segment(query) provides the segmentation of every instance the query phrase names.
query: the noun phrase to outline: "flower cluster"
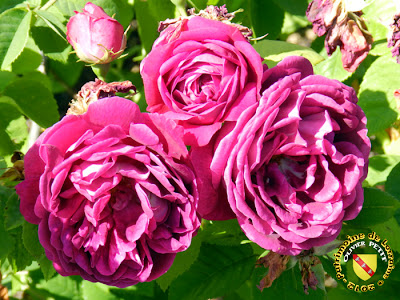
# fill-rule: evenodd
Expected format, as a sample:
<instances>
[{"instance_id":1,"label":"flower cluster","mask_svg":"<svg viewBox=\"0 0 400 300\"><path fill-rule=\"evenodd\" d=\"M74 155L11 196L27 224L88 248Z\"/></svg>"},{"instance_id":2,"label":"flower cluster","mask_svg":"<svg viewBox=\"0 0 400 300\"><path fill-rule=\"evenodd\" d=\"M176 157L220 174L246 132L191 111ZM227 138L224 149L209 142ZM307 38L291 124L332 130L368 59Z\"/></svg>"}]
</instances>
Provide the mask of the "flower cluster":
<instances>
[{"instance_id":1,"label":"flower cluster","mask_svg":"<svg viewBox=\"0 0 400 300\"><path fill-rule=\"evenodd\" d=\"M301 57L288 57L271 69L260 63L261 59L244 37L239 29L229 23L215 20L215 9L208 19L207 12L172 22L161 33L152 50L142 63L141 69L149 110L168 116L185 128L185 142L191 145L190 155L197 175L200 197L198 210L202 218L210 220L223 220L236 218L247 237L264 248L283 254L297 255L304 250L330 242L339 234L343 221L355 218L363 205L363 193L361 183L366 176L370 143L367 135L365 114L357 104L357 98L353 89L337 81L313 74L313 68L309 61Z\"/></svg>"},{"instance_id":2,"label":"flower cluster","mask_svg":"<svg viewBox=\"0 0 400 300\"><path fill-rule=\"evenodd\" d=\"M328 243L338 236L343 221L355 218L361 209L363 201L362 181L366 178L370 142L367 136L365 115L359 106L353 89L337 81L313 74L312 64L303 57L288 57L272 68L268 68L248 40L249 31L230 22L232 16L224 8L210 7L197 14L162 23L162 30L151 51L140 66L149 113L141 113L137 105L126 99L111 96L116 92L135 89L129 82L108 84L98 81L85 85L69 115L43 133L25 156L25 180L16 187L21 200L21 211L27 221L39 225L39 239L60 275L80 275L85 279L122 287L154 279L166 272L173 262L176 253L187 249L200 224L200 217L209 220L236 219L248 238L262 247L280 254L296 255L305 250Z\"/></svg>"}]
</instances>

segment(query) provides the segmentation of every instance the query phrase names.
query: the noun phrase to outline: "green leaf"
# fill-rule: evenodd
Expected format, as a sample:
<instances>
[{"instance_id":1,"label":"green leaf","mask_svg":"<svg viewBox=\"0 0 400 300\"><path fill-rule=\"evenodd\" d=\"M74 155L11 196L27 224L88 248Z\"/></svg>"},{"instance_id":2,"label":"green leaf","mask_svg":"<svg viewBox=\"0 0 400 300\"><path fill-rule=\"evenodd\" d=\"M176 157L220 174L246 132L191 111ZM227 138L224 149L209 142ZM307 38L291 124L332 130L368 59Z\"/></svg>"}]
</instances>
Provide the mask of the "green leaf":
<instances>
[{"instance_id":1,"label":"green leaf","mask_svg":"<svg viewBox=\"0 0 400 300\"><path fill-rule=\"evenodd\" d=\"M29 38L26 45L24 49L18 57L12 64L12 71L17 74L21 74L35 70L39 67L43 59L39 49L32 38Z\"/></svg>"},{"instance_id":2,"label":"green leaf","mask_svg":"<svg viewBox=\"0 0 400 300\"><path fill-rule=\"evenodd\" d=\"M42 271L45 280L49 280L56 272L51 261L47 259L44 249L39 241L38 234L38 225L32 224L24 221L23 228L22 237L23 243L28 253L32 255L38 262Z\"/></svg>"},{"instance_id":3,"label":"green leaf","mask_svg":"<svg viewBox=\"0 0 400 300\"><path fill-rule=\"evenodd\" d=\"M20 202L17 194L13 193L9 198L4 209L4 225L7 231L8 230L13 229L20 226L24 223L24 219L20 212L19 206Z\"/></svg>"},{"instance_id":4,"label":"green leaf","mask_svg":"<svg viewBox=\"0 0 400 300\"><path fill-rule=\"evenodd\" d=\"M28 266L31 264L34 259L25 248L22 239L22 227L18 227L8 231L13 237L15 241L14 247L12 251L8 254L8 259L13 268L15 272L23 270Z\"/></svg>"},{"instance_id":5,"label":"green leaf","mask_svg":"<svg viewBox=\"0 0 400 300\"><path fill-rule=\"evenodd\" d=\"M48 11L37 10L35 12L46 24L49 27L58 35L63 39L66 40L65 38L66 32L66 26L60 21L59 17L52 13Z\"/></svg>"},{"instance_id":6,"label":"green leaf","mask_svg":"<svg viewBox=\"0 0 400 300\"><path fill-rule=\"evenodd\" d=\"M186 251L178 253L171 268L162 276L156 280L160 287L164 292L169 287L173 280L186 271L187 271L197 258L199 254L200 250L201 242L201 237L196 235L192 240L190 247Z\"/></svg>"},{"instance_id":7,"label":"green leaf","mask_svg":"<svg viewBox=\"0 0 400 300\"><path fill-rule=\"evenodd\" d=\"M400 206L400 202L395 198L389 194L385 192L378 189L372 188L364 188L364 202L363 207L361 211L358 216L354 220L346 221L349 226L355 228L367 228L373 225L379 224L384 222L393 217L396 211Z\"/></svg>"},{"instance_id":8,"label":"green leaf","mask_svg":"<svg viewBox=\"0 0 400 300\"><path fill-rule=\"evenodd\" d=\"M368 19L367 23L368 31L370 32L373 37L374 41L385 40L387 45L387 41L388 30L389 30L388 26L383 25L382 23L373 19Z\"/></svg>"},{"instance_id":9,"label":"green leaf","mask_svg":"<svg viewBox=\"0 0 400 300\"><path fill-rule=\"evenodd\" d=\"M374 186L384 184L389 174L392 170L396 164L400 162L400 155L377 155L370 157L369 162L369 166L368 175L366 181L369 185Z\"/></svg>"},{"instance_id":10,"label":"green leaf","mask_svg":"<svg viewBox=\"0 0 400 300\"><path fill-rule=\"evenodd\" d=\"M47 294L51 294L47 296L52 296L52 298L63 300L70 299L82 299L80 292L79 286L82 280L79 276L71 276L65 277L58 275L47 281L42 280L36 285L36 289L41 291L45 291ZM84 298L89 300L104 299L101 297L99 298ZM52 299L49 297L42 297L38 299ZM28 289L27 293L31 294Z\"/></svg>"},{"instance_id":11,"label":"green leaf","mask_svg":"<svg viewBox=\"0 0 400 300\"><path fill-rule=\"evenodd\" d=\"M15 146L8 135L5 131L0 131L0 154L1 156L5 156L11 154L15 150Z\"/></svg>"},{"instance_id":12,"label":"green leaf","mask_svg":"<svg viewBox=\"0 0 400 300\"><path fill-rule=\"evenodd\" d=\"M0 152L3 155L8 155L18 148L16 144L22 143L24 141L28 134L25 120L15 102L10 98L6 96L2 96L0 99Z\"/></svg>"},{"instance_id":13,"label":"green leaf","mask_svg":"<svg viewBox=\"0 0 400 300\"><path fill-rule=\"evenodd\" d=\"M21 3L25 1L23 0L3 0L1 1L0 2L0 13L1 13L7 10L12 8Z\"/></svg>"},{"instance_id":14,"label":"green leaf","mask_svg":"<svg viewBox=\"0 0 400 300\"><path fill-rule=\"evenodd\" d=\"M372 230L378 233L381 238L381 240L386 239L387 239L390 246L394 251L400 252L400 228L399 224L394 217L392 217L383 223L372 226Z\"/></svg>"},{"instance_id":15,"label":"green leaf","mask_svg":"<svg viewBox=\"0 0 400 300\"><path fill-rule=\"evenodd\" d=\"M0 176L4 173L7 168L7 164L2 156L1 158L0 156ZM1 199L0 197L0 201L1 203ZM0 206L1 208L1 204Z\"/></svg>"},{"instance_id":16,"label":"green leaf","mask_svg":"<svg viewBox=\"0 0 400 300\"><path fill-rule=\"evenodd\" d=\"M371 51L368 53L371 55L376 56L391 55L391 51L387 46L387 41L385 38L384 40L380 40L373 43Z\"/></svg>"},{"instance_id":17,"label":"green leaf","mask_svg":"<svg viewBox=\"0 0 400 300\"><path fill-rule=\"evenodd\" d=\"M400 199L400 163L398 163L391 171L389 175L385 184L385 191L394 196L398 199Z\"/></svg>"},{"instance_id":18,"label":"green leaf","mask_svg":"<svg viewBox=\"0 0 400 300\"><path fill-rule=\"evenodd\" d=\"M38 71L34 71L26 73L25 73L20 77L23 78L36 81L46 87L48 90L52 90L52 83L48 75L42 73Z\"/></svg>"},{"instance_id":19,"label":"green leaf","mask_svg":"<svg viewBox=\"0 0 400 300\"><path fill-rule=\"evenodd\" d=\"M289 35L309 25L309 21L307 19L305 15L299 16L290 14L286 12L285 11L284 23L282 29L282 34L285 35Z\"/></svg>"},{"instance_id":20,"label":"green leaf","mask_svg":"<svg viewBox=\"0 0 400 300\"><path fill-rule=\"evenodd\" d=\"M0 185L0 238L1 242L0 253L0 262L1 264L8 255L14 248L14 244L15 242L13 236L9 234L9 232L5 229L4 224L4 218L3 214L5 203L12 193L12 190L4 187ZM4 163L2 163L1 166L4 167Z\"/></svg>"},{"instance_id":21,"label":"green leaf","mask_svg":"<svg viewBox=\"0 0 400 300\"><path fill-rule=\"evenodd\" d=\"M223 296L230 293L233 287L237 287L250 277L253 271L255 262L255 258L250 246L244 245L234 247L228 246L222 246L202 244L199 257L189 270L177 278L172 284L169 289L169 300L184 300L188 299L193 300L201 300Z\"/></svg>"},{"instance_id":22,"label":"green leaf","mask_svg":"<svg viewBox=\"0 0 400 300\"><path fill-rule=\"evenodd\" d=\"M274 0L272 1L284 10L290 13L290 14L302 16L305 15L306 9L307 11L308 4L307 0Z\"/></svg>"},{"instance_id":23,"label":"green leaf","mask_svg":"<svg viewBox=\"0 0 400 300\"><path fill-rule=\"evenodd\" d=\"M379 23L382 23L382 21L387 21L392 22L394 15L396 12L396 7L395 2L397 1L389 0L380 0L378 1L369 1L370 3L368 6L363 9L363 19L364 17L368 21L367 25L369 26L369 22L372 20Z\"/></svg>"},{"instance_id":24,"label":"green leaf","mask_svg":"<svg viewBox=\"0 0 400 300\"><path fill-rule=\"evenodd\" d=\"M61 83L62 87L60 88L66 88L73 89L77 83L84 67L84 62L76 62L76 57L70 56L67 62L63 62L54 60L49 60L49 77L52 78L51 84L53 85L54 92L56 92L56 83Z\"/></svg>"},{"instance_id":25,"label":"green leaf","mask_svg":"<svg viewBox=\"0 0 400 300\"><path fill-rule=\"evenodd\" d=\"M23 232L22 236L24 245L26 249L34 258L39 259L44 253L44 249L40 243L38 237L38 225L33 224L26 222L24 222L23 227Z\"/></svg>"},{"instance_id":26,"label":"green leaf","mask_svg":"<svg viewBox=\"0 0 400 300\"><path fill-rule=\"evenodd\" d=\"M64 62L67 61L69 55L72 49L70 45L49 27L45 26L36 26L31 29L32 36L35 41L37 45L43 52L47 56L52 59Z\"/></svg>"},{"instance_id":27,"label":"green leaf","mask_svg":"<svg viewBox=\"0 0 400 300\"><path fill-rule=\"evenodd\" d=\"M268 34L267 38L271 40L277 38L281 31L282 26L284 21L284 11L279 6L272 2L268 1L250 1L250 9L249 13L251 14L252 26L253 32L257 38Z\"/></svg>"},{"instance_id":28,"label":"green leaf","mask_svg":"<svg viewBox=\"0 0 400 300\"><path fill-rule=\"evenodd\" d=\"M275 65L285 57L290 56L301 56L307 58L313 65L317 64L323 60L324 58L316 52L313 49L281 41L263 40L254 45L254 47L259 54L266 60L272 63L267 63L270 68Z\"/></svg>"},{"instance_id":29,"label":"green leaf","mask_svg":"<svg viewBox=\"0 0 400 300\"><path fill-rule=\"evenodd\" d=\"M117 296L111 293L110 292L110 287L106 285L99 283L94 283L84 280L83 280L81 285L82 293L84 299L91 299L118 300Z\"/></svg>"},{"instance_id":30,"label":"green leaf","mask_svg":"<svg viewBox=\"0 0 400 300\"><path fill-rule=\"evenodd\" d=\"M0 15L0 61L1 69L5 70L9 69L12 63L20 54L24 48L26 43L28 39L32 15L32 12L21 9L12 9L6 11Z\"/></svg>"},{"instance_id":31,"label":"green leaf","mask_svg":"<svg viewBox=\"0 0 400 300\"><path fill-rule=\"evenodd\" d=\"M47 258L45 254L44 253L38 261L39 264L45 280L49 280L56 274L56 270L54 269L52 261L51 261Z\"/></svg>"},{"instance_id":32,"label":"green leaf","mask_svg":"<svg viewBox=\"0 0 400 300\"><path fill-rule=\"evenodd\" d=\"M16 78L16 74L13 73L8 71L0 71L0 92L4 91L3 90L8 84L9 83Z\"/></svg>"},{"instance_id":33,"label":"green leaf","mask_svg":"<svg viewBox=\"0 0 400 300\"><path fill-rule=\"evenodd\" d=\"M158 0L148 1L139 0L134 2L134 6L136 18L138 23L138 30L139 34L143 47L147 53L149 53L155 40L159 36L158 29L158 23L168 18L174 18L175 6L169 1L162 0Z\"/></svg>"},{"instance_id":34,"label":"green leaf","mask_svg":"<svg viewBox=\"0 0 400 300\"><path fill-rule=\"evenodd\" d=\"M210 244L236 246L240 245L244 241L248 239L243 232L240 227L236 219L224 221L203 221L203 231L200 233L202 240Z\"/></svg>"},{"instance_id":35,"label":"green leaf","mask_svg":"<svg viewBox=\"0 0 400 300\"><path fill-rule=\"evenodd\" d=\"M329 57L315 66L314 69L315 73L329 78L334 79L341 81L343 81L350 77L353 74L343 69L341 58L341 54L338 48L336 51Z\"/></svg>"},{"instance_id":36,"label":"green leaf","mask_svg":"<svg viewBox=\"0 0 400 300\"><path fill-rule=\"evenodd\" d=\"M135 300L141 300L160 299L157 297L155 297L155 288L157 288L157 286L154 281L150 282L145 282L137 284L133 286L127 287L122 289L118 288L110 287L109 291L114 295L118 297L118 299Z\"/></svg>"},{"instance_id":37,"label":"green leaf","mask_svg":"<svg viewBox=\"0 0 400 300\"><path fill-rule=\"evenodd\" d=\"M400 71L400 65L395 62L395 60L388 56L382 56L375 60L368 69L360 86L359 95L359 104L363 109L367 117L368 122L367 125L370 135L387 128L398 118L398 111L396 107L396 103L393 92L400 87L400 76L382 76L382 70L386 74L398 74Z\"/></svg>"},{"instance_id":38,"label":"green leaf","mask_svg":"<svg viewBox=\"0 0 400 300\"><path fill-rule=\"evenodd\" d=\"M4 92L4 94L12 98L16 102L23 113L42 127L50 127L59 120L59 115L57 109L57 104L51 92L47 87L35 80L27 78L21 78L16 80L7 86Z\"/></svg>"}]
</instances>

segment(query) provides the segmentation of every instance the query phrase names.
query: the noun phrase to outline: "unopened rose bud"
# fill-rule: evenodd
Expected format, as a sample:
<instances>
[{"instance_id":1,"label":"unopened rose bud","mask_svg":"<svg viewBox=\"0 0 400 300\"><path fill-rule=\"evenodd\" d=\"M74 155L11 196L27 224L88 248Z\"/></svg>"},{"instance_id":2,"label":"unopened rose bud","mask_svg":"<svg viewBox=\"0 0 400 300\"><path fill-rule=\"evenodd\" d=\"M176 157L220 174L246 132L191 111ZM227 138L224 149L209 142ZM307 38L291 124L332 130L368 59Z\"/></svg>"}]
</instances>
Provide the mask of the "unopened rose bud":
<instances>
[{"instance_id":1,"label":"unopened rose bud","mask_svg":"<svg viewBox=\"0 0 400 300\"><path fill-rule=\"evenodd\" d=\"M102 8L93 4L88 2L81 13L75 11L76 15L71 17L67 24L67 37L68 41L73 47L81 61L92 64L106 64L118 58L124 50L126 45L126 35L125 37L123 26L116 20L107 15Z\"/></svg>"}]
</instances>

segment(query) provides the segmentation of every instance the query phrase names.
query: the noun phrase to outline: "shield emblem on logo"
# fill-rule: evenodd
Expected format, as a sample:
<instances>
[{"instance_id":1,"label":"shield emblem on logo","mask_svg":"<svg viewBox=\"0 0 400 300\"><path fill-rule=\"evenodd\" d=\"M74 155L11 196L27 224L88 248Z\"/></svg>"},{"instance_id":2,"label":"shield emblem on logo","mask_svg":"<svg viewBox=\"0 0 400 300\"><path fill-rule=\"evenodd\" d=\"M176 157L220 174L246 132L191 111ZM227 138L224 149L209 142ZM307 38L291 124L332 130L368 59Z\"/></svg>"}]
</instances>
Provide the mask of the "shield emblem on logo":
<instances>
[{"instance_id":1,"label":"shield emblem on logo","mask_svg":"<svg viewBox=\"0 0 400 300\"><path fill-rule=\"evenodd\" d=\"M371 278L374 274L376 270L377 266L377 254L353 254L353 269L356 275L361 279L365 281Z\"/></svg>"}]
</instances>

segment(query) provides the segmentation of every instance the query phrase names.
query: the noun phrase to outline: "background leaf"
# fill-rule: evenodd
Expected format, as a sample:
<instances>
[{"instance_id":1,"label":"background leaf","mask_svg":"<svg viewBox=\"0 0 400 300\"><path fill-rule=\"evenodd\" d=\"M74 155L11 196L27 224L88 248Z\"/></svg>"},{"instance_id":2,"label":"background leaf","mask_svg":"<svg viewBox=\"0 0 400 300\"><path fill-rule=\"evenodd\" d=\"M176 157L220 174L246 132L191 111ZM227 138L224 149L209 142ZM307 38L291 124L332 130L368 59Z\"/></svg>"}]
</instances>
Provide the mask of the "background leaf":
<instances>
[{"instance_id":1,"label":"background leaf","mask_svg":"<svg viewBox=\"0 0 400 300\"><path fill-rule=\"evenodd\" d=\"M364 202L362 210L359 214L354 220L346 221L349 226L354 228L361 227L368 227L373 225L382 223L394 216L397 209L400 208L400 201L389 194L381 190L373 188L364 188Z\"/></svg>"},{"instance_id":2,"label":"background leaf","mask_svg":"<svg viewBox=\"0 0 400 300\"><path fill-rule=\"evenodd\" d=\"M352 73L348 72L343 68L341 58L341 54L338 48L331 56L327 58L323 61L316 65L314 69L315 73L332 79L336 79L340 81L344 81L352 75Z\"/></svg>"},{"instance_id":3,"label":"background leaf","mask_svg":"<svg viewBox=\"0 0 400 300\"><path fill-rule=\"evenodd\" d=\"M398 118L398 111L396 107L396 102L393 95L394 91L400 87L400 76L382 76L381 70L385 70L385 74L396 74L400 72L400 65L395 63L394 59L388 56L382 56L375 60L368 69L360 86L359 95L359 104L364 111L368 119L367 126L370 135L375 133L388 127Z\"/></svg>"},{"instance_id":4,"label":"background leaf","mask_svg":"<svg viewBox=\"0 0 400 300\"><path fill-rule=\"evenodd\" d=\"M254 47L261 56L266 60L269 67L273 67L274 66L285 57L290 56L301 56L307 58L314 66L324 60L324 58L312 49L307 47L302 46L281 41L263 40L254 45Z\"/></svg>"},{"instance_id":5,"label":"background leaf","mask_svg":"<svg viewBox=\"0 0 400 300\"><path fill-rule=\"evenodd\" d=\"M56 102L50 90L44 85L35 80L27 78L21 78L14 81L6 87L4 94L13 99L18 105L25 115L43 127L48 127L59 121L59 116Z\"/></svg>"},{"instance_id":6,"label":"background leaf","mask_svg":"<svg viewBox=\"0 0 400 300\"><path fill-rule=\"evenodd\" d=\"M369 185L374 186L380 184L384 184L387 178L391 171L400 161L400 155L377 155L369 158L369 166L368 175L366 181Z\"/></svg>"},{"instance_id":7,"label":"background leaf","mask_svg":"<svg viewBox=\"0 0 400 300\"><path fill-rule=\"evenodd\" d=\"M12 63L20 54L24 48L26 43L28 39L32 16L32 12L21 9L11 9L6 11L0 15L0 61L1 69L4 70L9 69Z\"/></svg>"},{"instance_id":8,"label":"background leaf","mask_svg":"<svg viewBox=\"0 0 400 300\"><path fill-rule=\"evenodd\" d=\"M253 33L256 37L260 37L268 34L267 39L273 39L277 38L281 31L284 19L284 11L277 5L273 2L269 1L250 1L250 11L252 23L252 27Z\"/></svg>"},{"instance_id":9,"label":"background leaf","mask_svg":"<svg viewBox=\"0 0 400 300\"><path fill-rule=\"evenodd\" d=\"M190 247L186 251L178 253L171 268L162 276L156 280L159 285L163 291L166 291L167 289L173 281L175 279L180 275L189 269L194 262L198 257L200 251L201 241L202 243L201 237L197 236L192 239Z\"/></svg>"},{"instance_id":10,"label":"background leaf","mask_svg":"<svg viewBox=\"0 0 400 300\"><path fill-rule=\"evenodd\" d=\"M202 300L222 296L231 292L232 287L238 287L250 276L254 268L255 258L250 246L244 245L234 247L232 246L223 246L203 244L201 248L198 260L194 263L190 269L175 280L170 287L169 292L169 300L183 300L187 299L194 300Z\"/></svg>"}]
</instances>

